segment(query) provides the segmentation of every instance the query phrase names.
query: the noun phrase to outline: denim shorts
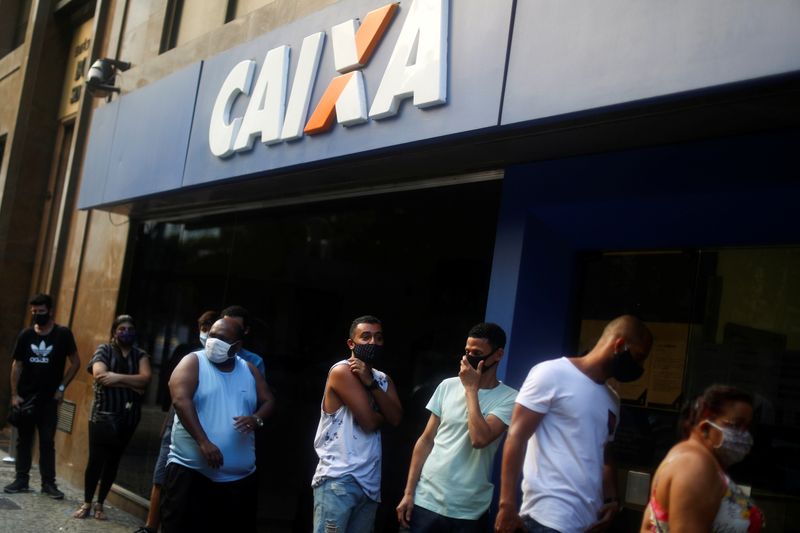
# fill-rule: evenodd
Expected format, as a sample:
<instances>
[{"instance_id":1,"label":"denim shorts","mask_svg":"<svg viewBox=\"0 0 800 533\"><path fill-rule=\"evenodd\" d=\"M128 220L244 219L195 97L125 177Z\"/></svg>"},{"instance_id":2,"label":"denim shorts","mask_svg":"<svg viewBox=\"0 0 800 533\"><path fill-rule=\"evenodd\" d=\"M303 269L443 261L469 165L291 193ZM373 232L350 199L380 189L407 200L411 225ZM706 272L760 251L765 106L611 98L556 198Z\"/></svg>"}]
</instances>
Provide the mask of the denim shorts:
<instances>
[{"instance_id":1,"label":"denim shorts","mask_svg":"<svg viewBox=\"0 0 800 533\"><path fill-rule=\"evenodd\" d=\"M376 511L379 504L367 496L352 476L348 475L341 478L328 478L313 489L314 499L313 533L369 533L373 531Z\"/></svg>"},{"instance_id":2,"label":"denim shorts","mask_svg":"<svg viewBox=\"0 0 800 533\"><path fill-rule=\"evenodd\" d=\"M156 461L153 478L153 485L163 485L166 477L166 469L169 450L171 443L171 434L172 428L170 424L165 430L162 436L160 445L159 454Z\"/></svg>"}]
</instances>

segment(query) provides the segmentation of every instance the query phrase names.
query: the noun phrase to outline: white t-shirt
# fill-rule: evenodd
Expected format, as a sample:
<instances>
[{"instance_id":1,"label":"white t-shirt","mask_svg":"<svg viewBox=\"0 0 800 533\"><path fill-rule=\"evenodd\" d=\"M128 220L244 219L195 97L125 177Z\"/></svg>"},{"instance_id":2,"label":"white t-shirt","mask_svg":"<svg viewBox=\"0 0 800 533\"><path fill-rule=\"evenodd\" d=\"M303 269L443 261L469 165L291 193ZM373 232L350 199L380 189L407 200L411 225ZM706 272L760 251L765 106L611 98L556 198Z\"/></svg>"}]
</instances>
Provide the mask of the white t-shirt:
<instances>
[{"instance_id":1,"label":"white t-shirt","mask_svg":"<svg viewBox=\"0 0 800 533\"><path fill-rule=\"evenodd\" d=\"M532 368L515 401L526 408L545 415L528 444L523 470L521 515L530 516L541 524L564 533L583 532L598 519L598 513L603 501L602 475L605 444L613 439L619 417L619 398L609 386L595 382L581 372L569 359L562 358L541 363Z\"/></svg>"},{"instance_id":2,"label":"white t-shirt","mask_svg":"<svg viewBox=\"0 0 800 533\"><path fill-rule=\"evenodd\" d=\"M314 442L314 446L319 458L319 462L312 480L312 487L316 487L329 478L340 478L351 475L370 499L374 501L380 502L381 466L381 431L366 432L360 427L350 409L344 404L332 414L324 411L324 397L321 406L321 414ZM388 381L385 373L372 368L373 379L384 392L388 389ZM347 364L347 360L342 360L332 366L331 370L337 366Z\"/></svg>"}]
</instances>

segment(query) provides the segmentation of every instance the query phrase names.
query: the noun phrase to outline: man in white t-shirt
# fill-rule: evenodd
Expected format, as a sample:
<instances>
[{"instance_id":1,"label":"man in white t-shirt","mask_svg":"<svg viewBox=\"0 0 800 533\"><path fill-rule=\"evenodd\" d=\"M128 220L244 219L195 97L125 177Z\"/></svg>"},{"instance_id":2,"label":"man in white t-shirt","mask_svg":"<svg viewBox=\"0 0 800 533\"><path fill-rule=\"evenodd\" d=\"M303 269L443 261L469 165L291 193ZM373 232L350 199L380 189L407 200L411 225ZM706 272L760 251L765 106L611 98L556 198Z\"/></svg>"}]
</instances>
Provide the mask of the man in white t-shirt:
<instances>
[{"instance_id":1,"label":"man in white t-shirt","mask_svg":"<svg viewBox=\"0 0 800 533\"><path fill-rule=\"evenodd\" d=\"M511 533L522 527L530 533L576 533L602 531L608 528L619 509L614 471L606 452L606 444L613 439L619 417L619 398L605 382L612 377L621 382L634 381L642 375L644 362L652 346L652 334L640 319L625 314L611 321L592 350L583 357L565 357L537 364L529 373L518 395L503 453L499 510L495 525L496 533ZM523 473L521 506L518 511L516 497L521 468Z\"/></svg>"},{"instance_id":2,"label":"man in white t-shirt","mask_svg":"<svg viewBox=\"0 0 800 533\"><path fill-rule=\"evenodd\" d=\"M494 487L491 481L492 462L499 443L499 439L510 423L517 391L496 379L497 364L503 356L506 336L501 327L491 323L479 323L469 331L458 377L448 378L438 386L427 406L431 413L428 423L414 448L404 496L397 508L398 520L403 527L410 527L411 533L435 533L446 531L453 533L481 533L486 530L487 514Z\"/></svg>"}]
</instances>

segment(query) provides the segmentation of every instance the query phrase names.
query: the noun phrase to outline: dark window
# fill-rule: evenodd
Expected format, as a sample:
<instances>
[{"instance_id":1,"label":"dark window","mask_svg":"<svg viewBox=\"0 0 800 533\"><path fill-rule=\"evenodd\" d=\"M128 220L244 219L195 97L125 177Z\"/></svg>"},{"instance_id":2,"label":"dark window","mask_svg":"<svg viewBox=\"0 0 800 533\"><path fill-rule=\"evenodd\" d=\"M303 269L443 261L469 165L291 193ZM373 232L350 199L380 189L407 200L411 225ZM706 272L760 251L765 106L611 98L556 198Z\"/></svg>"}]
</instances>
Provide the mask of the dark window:
<instances>
[{"instance_id":1,"label":"dark window","mask_svg":"<svg viewBox=\"0 0 800 533\"><path fill-rule=\"evenodd\" d=\"M260 525L268 531L309 531L312 509L310 482L317 461L312 442L319 418L319 407L329 366L348 355L345 343L352 318L372 313L384 320L387 354L380 366L396 383L406 412L401 428L384 431L384 461L383 505L378 521L396 527L395 505L401 498L411 450L429 415L423 408L441 379L456 376L468 328L484 319L500 192L500 181L489 182L308 204L179 222L141 224L136 232L127 300L121 305L136 318L141 345L153 356L154 376L141 424L124 459L116 482L143 496L149 494L154 459L158 449L158 431L165 415L156 401L165 401L167 364L179 345L198 347L196 319L203 311L240 303L255 317L246 347L264 356L268 381L280 406L266 427L258 466L270 474L261 477L259 504Z\"/></svg>"},{"instance_id":2,"label":"dark window","mask_svg":"<svg viewBox=\"0 0 800 533\"><path fill-rule=\"evenodd\" d=\"M31 0L9 0L11 1L0 2L0 8L4 14L0 18L0 57L4 56L24 43L31 7Z\"/></svg>"}]
</instances>

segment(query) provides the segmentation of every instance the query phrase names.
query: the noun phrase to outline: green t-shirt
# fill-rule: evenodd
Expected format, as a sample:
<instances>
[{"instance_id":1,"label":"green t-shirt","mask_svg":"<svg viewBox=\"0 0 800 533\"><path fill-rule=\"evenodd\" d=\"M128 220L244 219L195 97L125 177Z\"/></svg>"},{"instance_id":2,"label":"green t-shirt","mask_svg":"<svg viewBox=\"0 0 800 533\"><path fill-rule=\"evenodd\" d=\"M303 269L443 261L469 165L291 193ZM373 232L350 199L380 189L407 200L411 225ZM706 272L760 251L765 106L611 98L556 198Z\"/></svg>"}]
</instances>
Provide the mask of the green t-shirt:
<instances>
[{"instance_id":1,"label":"green t-shirt","mask_svg":"<svg viewBox=\"0 0 800 533\"><path fill-rule=\"evenodd\" d=\"M458 376L444 380L437 388L426 408L441 419L434 441L434 445L423 467L415 494L415 504L446 517L472 520L480 518L487 510L492 500L493 485L490 480L493 459L501 438L497 439L487 447L480 449L473 448L469 439L465 391ZM493 389L479 389L478 395L483 417L493 415L509 426L517 391L501 383Z\"/></svg>"}]
</instances>

